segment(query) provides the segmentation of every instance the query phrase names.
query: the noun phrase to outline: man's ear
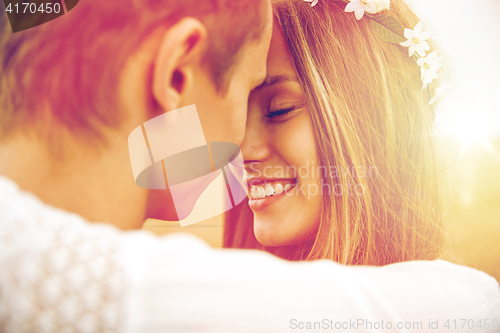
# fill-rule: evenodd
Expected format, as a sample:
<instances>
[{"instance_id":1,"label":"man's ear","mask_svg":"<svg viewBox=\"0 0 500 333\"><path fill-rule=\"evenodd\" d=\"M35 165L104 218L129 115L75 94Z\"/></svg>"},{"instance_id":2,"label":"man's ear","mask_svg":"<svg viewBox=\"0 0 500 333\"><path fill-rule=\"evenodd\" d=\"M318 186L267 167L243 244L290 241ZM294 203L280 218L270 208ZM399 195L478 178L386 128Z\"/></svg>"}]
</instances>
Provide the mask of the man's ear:
<instances>
[{"instance_id":1,"label":"man's ear","mask_svg":"<svg viewBox=\"0 0 500 333\"><path fill-rule=\"evenodd\" d=\"M202 60L205 50L207 38L207 32L205 27L199 20L190 17L182 19L166 31L159 47L157 55L154 62L153 81L153 93L156 100L167 112L178 108L183 96L193 84L193 70Z\"/></svg>"}]
</instances>

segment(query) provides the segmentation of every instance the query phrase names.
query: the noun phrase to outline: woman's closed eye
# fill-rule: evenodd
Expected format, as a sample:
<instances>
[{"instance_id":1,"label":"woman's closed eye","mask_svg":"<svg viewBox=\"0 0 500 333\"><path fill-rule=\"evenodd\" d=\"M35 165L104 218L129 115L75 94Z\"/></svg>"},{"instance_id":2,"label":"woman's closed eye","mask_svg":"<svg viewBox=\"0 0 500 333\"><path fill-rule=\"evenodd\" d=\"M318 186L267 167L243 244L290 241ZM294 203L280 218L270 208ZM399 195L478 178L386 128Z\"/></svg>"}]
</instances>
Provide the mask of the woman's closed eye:
<instances>
[{"instance_id":1,"label":"woman's closed eye","mask_svg":"<svg viewBox=\"0 0 500 333\"><path fill-rule=\"evenodd\" d=\"M304 106L305 105L299 105L287 108L279 109L278 110L269 112L265 117L269 118L271 122L279 122L287 120L291 118L297 114Z\"/></svg>"}]
</instances>

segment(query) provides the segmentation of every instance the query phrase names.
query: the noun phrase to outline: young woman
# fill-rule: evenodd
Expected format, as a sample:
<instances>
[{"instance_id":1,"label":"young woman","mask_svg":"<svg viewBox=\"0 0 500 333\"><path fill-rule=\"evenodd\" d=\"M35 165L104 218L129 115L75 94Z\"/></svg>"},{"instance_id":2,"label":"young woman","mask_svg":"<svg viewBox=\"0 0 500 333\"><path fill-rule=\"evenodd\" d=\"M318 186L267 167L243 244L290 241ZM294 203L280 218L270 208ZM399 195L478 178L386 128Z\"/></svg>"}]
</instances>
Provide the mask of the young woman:
<instances>
[{"instance_id":1,"label":"young woman","mask_svg":"<svg viewBox=\"0 0 500 333\"><path fill-rule=\"evenodd\" d=\"M268 76L266 82L253 92L250 99L247 132L242 148L249 184L249 199L227 215L224 241L226 247L265 249L284 258L295 260L331 259L344 264L380 265L410 260L439 258L444 236L440 174L434 146L433 127L436 89L445 78L434 45L417 17L402 0L384 1L347 1L321 0L314 7L301 0L275 2L276 25L268 58ZM378 25L381 19L397 21L404 27L414 29L404 31L405 37L392 35L392 44Z\"/></svg>"}]
</instances>

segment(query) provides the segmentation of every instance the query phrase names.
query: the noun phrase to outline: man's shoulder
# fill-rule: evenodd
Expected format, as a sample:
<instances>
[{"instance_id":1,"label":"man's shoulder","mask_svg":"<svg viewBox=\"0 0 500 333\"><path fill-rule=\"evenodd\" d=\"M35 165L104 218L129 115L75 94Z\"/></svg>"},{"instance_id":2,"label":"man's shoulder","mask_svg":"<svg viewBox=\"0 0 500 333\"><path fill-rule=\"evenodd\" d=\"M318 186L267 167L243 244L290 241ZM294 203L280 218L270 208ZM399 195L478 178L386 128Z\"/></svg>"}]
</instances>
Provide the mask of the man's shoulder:
<instances>
[{"instance_id":1,"label":"man's shoulder","mask_svg":"<svg viewBox=\"0 0 500 333\"><path fill-rule=\"evenodd\" d=\"M0 177L0 261L6 270L10 270L12 274L20 276L29 272L23 272L24 269L31 270L44 271L48 276L62 274L82 263L92 270L92 263L97 257L106 258L118 250L120 232L114 227L110 225L89 223L80 216L46 204L34 195L28 192L23 191L12 181L4 177Z\"/></svg>"},{"instance_id":2,"label":"man's shoulder","mask_svg":"<svg viewBox=\"0 0 500 333\"><path fill-rule=\"evenodd\" d=\"M44 232L52 232L55 230L64 229L68 231L73 228L79 232L95 232L103 234L119 234L119 230L115 227L111 225L100 223L90 223L79 215L47 204L35 195L29 192L21 190L18 185L7 177L0 176L0 226L0 235L7 237L13 236L14 228L19 235L30 234L37 234L38 238Z\"/></svg>"},{"instance_id":3,"label":"man's shoulder","mask_svg":"<svg viewBox=\"0 0 500 333\"><path fill-rule=\"evenodd\" d=\"M3 297L4 313L3 323L6 327L0 327L0 331L15 331L28 323L36 323L46 317L48 313L55 317L46 322L54 326L49 327L48 331L58 331L67 325L75 327L86 324L89 320L102 327L114 329L120 324L112 318L108 318L101 314L113 312L120 306L125 282L121 266L116 256L119 251L118 231L112 226L90 224L80 216L49 206L32 194L22 191L15 183L4 177L0 177L0 267L0 289Z\"/></svg>"},{"instance_id":4,"label":"man's shoulder","mask_svg":"<svg viewBox=\"0 0 500 333\"><path fill-rule=\"evenodd\" d=\"M90 223L79 215L48 205L31 193L23 191L12 181L5 177L0 176L0 246L3 250L0 254L4 259L9 254L19 260L23 257L36 257L49 255L54 251L75 251L80 248L89 247L88 243L92 244L93 251L101 251L112 243L118 243L116 239L120 232L114 227L110 225Z\"/></svg>"},{"instance_id":5,"label":"man's shoulder","mask_svg":"<svg viewBox=\"0 0 500 333\"><path fill-rule=\"evenodd\" d=\"M17 184L8 178L0 175L0 222L4 227L13 224L18 226L17 228L31 227L33 229L40 229L48 227L49 224L56 225L68 221L73 224L80 225L86 221L77 214L70 213L49 205L45 203L32 193L21 190Z\"/></svg>"}]
</instances>

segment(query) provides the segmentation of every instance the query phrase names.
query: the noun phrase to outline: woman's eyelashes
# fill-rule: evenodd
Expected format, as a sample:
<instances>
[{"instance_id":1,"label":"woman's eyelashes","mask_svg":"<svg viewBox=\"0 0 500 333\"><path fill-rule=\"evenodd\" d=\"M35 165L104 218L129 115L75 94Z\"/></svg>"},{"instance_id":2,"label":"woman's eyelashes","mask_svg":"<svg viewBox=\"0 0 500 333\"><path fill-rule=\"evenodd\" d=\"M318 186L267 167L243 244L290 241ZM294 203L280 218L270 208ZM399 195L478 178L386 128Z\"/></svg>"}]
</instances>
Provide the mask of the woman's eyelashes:
<instances>
[{"instance_id":1,"label":"woman's eyelashes","mask_svg":"<svg viewBox=\"0 0 500 333\"><path fill-rule=\"evenodd\" d=\"M268 113L268 114L264 116L268 118L273 122L278 122L286 120L290 118L298 112L305 105L298 105L289 108L276 110L277 111L272 111Z\"/></svg>"}]
</instances>

